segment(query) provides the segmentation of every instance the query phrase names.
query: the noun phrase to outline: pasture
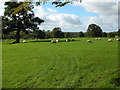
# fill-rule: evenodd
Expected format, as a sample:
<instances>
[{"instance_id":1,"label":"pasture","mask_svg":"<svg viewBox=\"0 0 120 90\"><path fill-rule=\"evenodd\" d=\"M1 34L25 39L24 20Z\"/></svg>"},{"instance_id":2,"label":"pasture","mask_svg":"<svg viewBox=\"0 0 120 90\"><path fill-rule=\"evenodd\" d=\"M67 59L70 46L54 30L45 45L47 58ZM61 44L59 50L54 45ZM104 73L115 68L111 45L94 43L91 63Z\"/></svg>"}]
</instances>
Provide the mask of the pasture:
<instances>
[{"instance_id":1,"label":"pasture","mask_svg":"<svg viewBox=\"0 0 120 90\"><path fill-rule=\"evenodd\" d=\"M100 40L95 40L95 38L75 38L75 41L65 42L64 43L65 39L60 39L61 42L55 43L51 43L50 40L27 40L26 39L27 43L9 44L12 40L6 40L8 41L3 40L2 49L2 70L3 68L2 75L2 84L3 88L116 88L120 87L118 84L118 71L119 73L118 66L118 41L108 42L107 43L107 38ZM91 39L92 43L87 43L86 41Z\"/></svg>"}]
</instances>

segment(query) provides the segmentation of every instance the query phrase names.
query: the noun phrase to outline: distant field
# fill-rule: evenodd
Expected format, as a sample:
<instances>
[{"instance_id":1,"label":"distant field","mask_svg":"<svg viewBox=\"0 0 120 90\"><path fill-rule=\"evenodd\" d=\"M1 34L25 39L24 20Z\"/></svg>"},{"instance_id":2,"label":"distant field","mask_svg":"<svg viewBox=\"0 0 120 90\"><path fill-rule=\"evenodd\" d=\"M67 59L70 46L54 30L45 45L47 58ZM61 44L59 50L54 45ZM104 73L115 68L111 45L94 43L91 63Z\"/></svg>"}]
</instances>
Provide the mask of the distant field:
<instances>
[{"instance_id":1,"label":"distant field","mask_svg":"<svg viewBox=\"0 0 120 90\"><path fill-rule=\"evenodd\" d=\"M100 40L96 40L93 38L75 38L75 41L68 42L64 42L65 40L66 39L59 40L62 42L54 43L48 42L51 40L27 40L27 43L12 44L8 44L13 40L6 40L8 41L3 40L3 49L2 54L3 64L3 88L116 88L120 87L117 81L118 81L118 71L119 73L118 66L118 42L114 40L113 42L107 42L107 38ZM87 43L86 40L90 39L94 43Z\"/></svg>"}]
</instances>

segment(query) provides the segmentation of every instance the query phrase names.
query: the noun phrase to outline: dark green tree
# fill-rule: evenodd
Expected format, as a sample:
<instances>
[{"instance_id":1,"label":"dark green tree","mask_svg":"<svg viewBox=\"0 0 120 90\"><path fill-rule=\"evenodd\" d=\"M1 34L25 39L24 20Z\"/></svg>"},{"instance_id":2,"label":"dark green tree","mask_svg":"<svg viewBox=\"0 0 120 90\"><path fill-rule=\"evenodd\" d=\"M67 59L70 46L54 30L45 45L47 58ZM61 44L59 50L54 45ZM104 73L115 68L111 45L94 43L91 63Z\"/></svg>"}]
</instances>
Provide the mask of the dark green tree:
<instances>
[{"instance_id":1,"label":"dark green tree","mask_svg":"<svg viewBox=\"0 0 120 90\"><path fill-rule=\"evenodd\" d=\"M107 33L105 32L103 32L102 35L102 37L107 37Z\"/></svg>"},{"instance_id":2,"label":"dark green tree","mask_svg":"<svg viewBox=\"0 0 120 90\"><path fill-rule=\"evenodd\" d=\"M45 33L45 37L46 39L51 38L52 38L52 32L49 30L48 29Z\"/></svg>"},{"instance_id":3,"label":"dark green tree","mask_svg":"<svg viewBox=\"0 0 120 90\"><path fill-rule=\"evenodd\" d=\"M40 39L45 39L45 32L41 30L34 30L33 34L34 32L34 37Z\"/></svg>"},{"instance_id":4,"label":"dark green tree","mask_svg":"<svg viewBox=\"0 0 120 90\"><path fill-rule=\"evenodd\" d=\"M24 2L18 2L20 3L16 2L5 2L5 6L6 6L5 8L4 15L2 19L3 23L2 21L3 28L2 26L2 30L4 33L8 33L12 31L16 31L16 39L15 43L19 43L20 37L20 32L22 31L31 30L35 30L39 28L37 26L41 24L41 23L45 21L43 20L42 20L39 18L34 16L34 12L31 10L34 8L31 4L30 2L29 5L26 7L24 7L20 10L18 10L17 14L13 14L14 10L15 9L19 6L23 5Z\"/></svg>"},{"instance_id":5,"label":"dark green tree","mask_svg":"<svg viewBox=\"0 0 120 90\"><path fill-rule=\"evenodd\" d=\"M98 25L94 24L90 24L88 27L87 32L86 33L87 37L101 37L102 35L102 30Z\"/></svg>"},{"instance_id":6,"label":"dark green tree","mask_svg":"<svg viewBox=\"0 0 120 90\"><path fill-rule=\"evenodd\" d=\"M65 38L70 38L71 36L69 32L65 32L64 35Z\"/></svg>"},{"instance_id":7,"label":"dark green tree","mask_svg":"<svg viewBox=\"0 0 120 90\"><path fill-rule=\"evenodd\" d=\"M85 36L83 32L79 32L79 37L84 37Z\"/></svg>"},{"instance_id":8,"label":"dark green tree","mask_svg":"<svg viewBox=\"0 0 120 90\"><path fill-rule=\"evenodd\" d=\"M115 37L117 34L117 32L109 32L107 36L110 37Z\"/></svg>"},{"instance_id":9,"label":"dark green tree","mask_svg":"<svg viewBox=\"0 0 120 90\"><path fill-rule=\"evenodd\" d=\"M61 28L57 27L53 29L52 32L52 37L55 38L63 38L64 36L64 34L61 30Z\"/></svg>"},{"instance_id":10,"label":"dark green tree","mask_svg":"<svg viewBox=\"0 0 120 90\"><path fill-rule=\"evenodd\" d=\"M117 34L119 38L120 36L120 29L118 29L118 33Z\"/></svg>"}]
</instances>

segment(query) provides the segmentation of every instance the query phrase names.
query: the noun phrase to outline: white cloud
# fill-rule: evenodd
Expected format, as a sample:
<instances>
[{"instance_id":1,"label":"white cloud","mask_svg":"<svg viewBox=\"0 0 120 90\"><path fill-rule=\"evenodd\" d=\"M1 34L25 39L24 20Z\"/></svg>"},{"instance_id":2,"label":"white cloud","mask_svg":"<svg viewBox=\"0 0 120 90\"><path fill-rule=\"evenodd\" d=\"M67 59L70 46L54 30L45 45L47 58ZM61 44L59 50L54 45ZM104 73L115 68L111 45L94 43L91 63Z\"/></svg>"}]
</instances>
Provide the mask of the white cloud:
<instances>
[{"instance_id":1,"label":"white cloud","mask_svg":"<svg viewBox=\"0 0 120 90\"><path fill-rule=\"evenodd\" d=\"M50 12L46 12L46 9L44 9L41 5L40 7L36 9L35 14L37 16L44 20L45 22L40 25L40 29L42 29L49 30L47 29L51 30L55 27L59 27L64 31L70 31L79 30L81 26L80 17L75 15L69 14L59 13L55 10L50 8L47 8L47 10Z\"/></svg>"},{"instance_id":2,"label":"white cloud","mask_svg":"<svg viewBox=\"0 0 120 90\"><path fill-rule=\"evenodd\" d=\"M41 17L41 18L45 19L45 18L48 14L49 13L45 12L44 8L41 6L35 6L34 11L35 9L35 14L37 17Z\"/></svg>"},{"instance_id":3,"label":"white cloud","mask_svg":"<svg viewBox=\"0 0 120 90\"><path fill-rule=\"evenodd\" d=\"M85 8L86 11L95 13L103 15L113 15L113 14L117 15L118 7L118 3L114 2L105 2L107 3L103 2L98 2L100 3L94 2L88 2L80 5Z\"/></svg>"},{"instance_id":4,"label":"white cloud","mask_svg":"<svg viewBox=\"0 0 120 90\"><path fill-rule=\"evenodd\" d=\"M94 16L84 17L85 22L84 20L84 26L86 26L85 28L87 29L87 27L89 24L94 23L100 26L103 30L107 32L110 31L117 31L118 27L118 2L98 2L100 3L96 2L85 2L87 3L78 4L80 3L75 3L72 5L77 6L81 6L88 12L92 13L96 13L97 15L98 16ZM94 1L96 0L91 0Z\"/></svg>"}]
</instances>

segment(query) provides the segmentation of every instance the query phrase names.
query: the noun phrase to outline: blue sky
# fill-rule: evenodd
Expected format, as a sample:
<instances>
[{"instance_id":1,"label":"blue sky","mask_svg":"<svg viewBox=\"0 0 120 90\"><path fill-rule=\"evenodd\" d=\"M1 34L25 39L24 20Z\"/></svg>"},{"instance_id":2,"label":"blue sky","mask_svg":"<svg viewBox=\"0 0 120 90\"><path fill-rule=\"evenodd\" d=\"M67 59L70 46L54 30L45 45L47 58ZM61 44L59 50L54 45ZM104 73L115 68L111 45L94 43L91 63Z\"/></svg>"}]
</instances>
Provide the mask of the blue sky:
<instances>
[{"instance_id":1,"label":"blue sky","mask_svg":"<svg viewBox=\"0 0 120 90\"><path fill-rule=\"evenodd\" d=\"M59 13L64 13L77 15L81 17L86 16L95 16L99 15L94 13L88 12L82 7L78 6L74 6L70 4L67 5L63 7L55 7L55 5L52 5L50 2L46 4L41 4L42 7L47 8L45 7L50 8L57 10Z\"/></svg>"}]
</instances>

